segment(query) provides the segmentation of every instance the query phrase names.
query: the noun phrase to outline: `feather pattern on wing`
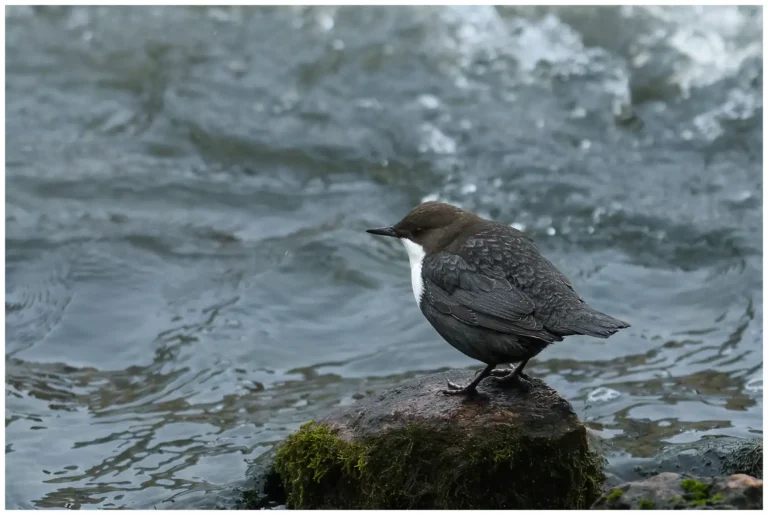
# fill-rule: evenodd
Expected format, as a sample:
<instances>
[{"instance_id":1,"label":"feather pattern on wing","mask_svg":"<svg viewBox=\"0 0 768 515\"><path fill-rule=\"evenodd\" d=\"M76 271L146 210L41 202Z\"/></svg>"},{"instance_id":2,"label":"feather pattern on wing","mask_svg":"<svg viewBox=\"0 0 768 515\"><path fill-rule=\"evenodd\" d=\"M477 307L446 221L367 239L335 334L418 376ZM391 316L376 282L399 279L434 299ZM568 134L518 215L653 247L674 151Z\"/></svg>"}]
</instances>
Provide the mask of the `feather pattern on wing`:
<instances>
[{"instance_id":1,"label":"feather pattern on wing","mask_svg":"<svg viewBox=\"0 0 768 515\"><path fill-rule=\"evenodd\" d=\"M561 337L546 330L542 321L535 316L535 304L531 298L503 277L492 277L481 274L458 255L442 252L427 257L423 263L422 272L426 287L423 301L428 302L439 311L471 326L477 326L504 333L533 337L547 342L562 341Z\"/></svg>"}]
</instances>

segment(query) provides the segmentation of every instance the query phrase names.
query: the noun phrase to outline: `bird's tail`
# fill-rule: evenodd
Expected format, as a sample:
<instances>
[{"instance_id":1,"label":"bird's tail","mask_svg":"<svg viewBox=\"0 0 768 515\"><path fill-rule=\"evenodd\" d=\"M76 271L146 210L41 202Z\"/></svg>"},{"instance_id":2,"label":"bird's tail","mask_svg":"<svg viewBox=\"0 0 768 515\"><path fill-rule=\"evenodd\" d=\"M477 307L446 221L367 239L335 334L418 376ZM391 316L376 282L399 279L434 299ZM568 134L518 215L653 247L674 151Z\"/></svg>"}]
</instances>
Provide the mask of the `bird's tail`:
<instances>
[{"instance_id":1,"label":"bird's tail","mask_svg":"<svg viewBox=\"0 0 768 515\"><path fill-rule=\"evenodd\" d=\"M569 324L576 334L580 334L600 338L607 338L621 329L630 327L630 324L612 317L588 307L586 307L575 316L573 321Z\"/></svg>"}]
</instances>

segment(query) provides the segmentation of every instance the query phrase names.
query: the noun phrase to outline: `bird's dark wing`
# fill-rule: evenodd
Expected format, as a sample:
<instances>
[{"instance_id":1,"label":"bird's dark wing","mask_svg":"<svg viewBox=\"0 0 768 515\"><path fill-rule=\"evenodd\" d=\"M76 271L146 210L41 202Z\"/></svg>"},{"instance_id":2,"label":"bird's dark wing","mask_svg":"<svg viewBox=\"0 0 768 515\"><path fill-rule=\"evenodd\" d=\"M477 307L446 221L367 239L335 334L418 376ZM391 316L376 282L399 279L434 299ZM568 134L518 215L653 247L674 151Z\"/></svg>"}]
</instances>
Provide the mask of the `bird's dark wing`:
<instances>
[{"instance_id":1,"label":"bird's dark wing","mask_svg":"<svg viewBox=\"0 0 768 515\"><path fill-rule=\"evenodd\" d=\"M456 252L468 263L473 263L486 272L505 279L531 300L535 306L533 313L535 317L543 322L545 331L560 336L579 334L605 338L624 328L629 327L627 323L592 309L576 292L567 277L542 255L531 239L513 228L495 223L490 223L474 237L467 240Z\"/></svg>"},{"instance_id":2,"label":"bird's dark wing","mask_svg":"<svg viewBox=\"0 0 768 515\"><path fill-rule=\"evenodd\" d=\"M443 314L452 316L463 323L505 333L536 338L548 342L561 341L561 337L551 333L544 328L542 321L535 316L535 304L523 291L512 285L504 277L491 277L481 274L458 255L442 252L426 257L422 265L422 276L425 283L425 292L422 302L428 302L435 309Z\"/></svg>"}]
</instances>

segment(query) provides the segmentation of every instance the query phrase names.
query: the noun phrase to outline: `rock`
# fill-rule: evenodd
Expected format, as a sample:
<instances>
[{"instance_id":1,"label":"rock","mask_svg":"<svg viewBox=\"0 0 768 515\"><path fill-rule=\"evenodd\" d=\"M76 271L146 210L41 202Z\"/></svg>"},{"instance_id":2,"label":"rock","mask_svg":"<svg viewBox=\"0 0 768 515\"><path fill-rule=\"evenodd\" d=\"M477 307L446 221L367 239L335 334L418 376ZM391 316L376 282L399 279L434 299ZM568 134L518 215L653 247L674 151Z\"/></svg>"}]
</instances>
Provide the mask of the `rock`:
<instances>
[{"instance_id":1,"label":"rock","mask_svg":"<svg viewBox=\"0 0 768 515\"><path fill-rule=\"evenodd\" d=\"M542 382L534 379L528 392L498 386L491 380L483 381L475 398L449 396L442 393L448 379L463 384L473 379L473 371L454 370L416 378L378 395L368 397L341 409L322 420L306 424L277 449L274 469L284 487L289 508L362 509L419 508L424 509L535 508L572 509L589 507L600 495L603 460L589 450L585 430L569 403Z\"/></svg>"},{"instance_id":2,"label":"rock","mask_svg":"<svg viewBox=\"0 0 768 515\"><path fill-rule=\"evenodd\" d=\"M624 478L624 481L632 481L653 476L665 472L684 473L699 476L713 477L741 473L762 478L762 439L743 439L728 437L706 438L696 442L670 446L653 458L639 463L634 459L621 464L614 464L615 473Z\"/></svg>"},{"instance_id":3,"label":"rock","mask_svg":"<svg viewBox=\"0 0 768 515\"><path fill-rule=\"evenodd\" d=\"M274 449L259 456L249 468L245 480L203 491L194 491L184 496L166 501L153 507L165 510L214 510L271 509L278 508L285 504L285 493L274 470Z\"/></svg>"},{"instance_id":4,"label":"rock","mask_svg":"<svg viewBox=\"0 0 768 515\"><path fill-rule=\"evenodd\" d=\"M754 439L750 440L743 440L736 443L728 449L720 447L723 457L723 470L725 473L738 474L744 474L758 478L763 478L763 444L762 439Z\"/></svg>"},{"instance_id":5,"label":"rock","mask_svg":"<svg viewBox=\"0 0 768 515\"><path fill-rule=\"evenodd\" d=\"M603 496L593 505L591 509L703 509L707 508L718 509L762 509L762 480L743 474L737 474L714 478L692 477L669 472L665 472L644 480L625 483L615 488Z\"/></svg>"},{"instance_id":6,"label":"rock","mask_svg":"<svg viewBox=\"0 0 768 515\"><path fill-rule=\"evenodd\" d=\"M250 488L244 490L242 497L242 506L237 506L246 509L256 509L273 508L285 504L286 500L286 494L282 483L275 470L274 464L276 451L272 450L263 454L252 464L247 473Z\"/></svg>"},{"instance_id":7,"label":"rock","mask_svg":"<svg viewBox=\"0 0 768 515\"><path fill-rule=\"evenodd\" d=\"M279 508L285 504L285 493L274 470L273 462L275 454L273 450L260 455L249 468L245 479L232 484L216 487L203 491L194 491L183 496L164 501L153 508L167 510L216 510L269 509Z\"/></svg>"}]
</instances>

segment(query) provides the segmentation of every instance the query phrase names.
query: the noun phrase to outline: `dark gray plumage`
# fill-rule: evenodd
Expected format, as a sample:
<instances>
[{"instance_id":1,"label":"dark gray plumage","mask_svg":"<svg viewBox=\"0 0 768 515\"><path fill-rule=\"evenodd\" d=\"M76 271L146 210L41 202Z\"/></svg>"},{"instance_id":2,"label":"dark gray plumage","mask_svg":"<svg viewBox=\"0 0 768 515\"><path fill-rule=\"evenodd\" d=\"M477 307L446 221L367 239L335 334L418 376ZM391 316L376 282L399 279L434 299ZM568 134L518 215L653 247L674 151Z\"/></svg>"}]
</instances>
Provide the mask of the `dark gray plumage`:
<instances>
[{"instance_id":1,"label":"dark gray plumage","mask_svg":"<svg viewBox=\"0 0 768 515\"><path fill-rule=\"evenodd\" d=\"M489 375L500 377L500 381L521 384L522 370L527 361L552 343L562 341L564 336L577 334L605 338L630 325L593 309L574 291L570 282L552 263L542 256L533 241L523 233L503 224L487 220L450 205L437 202L427 202L416 207L396 225L387 228L368 230L372 233L397 237L406 244L412 267L420 265L413 273L420 274L421 286L414 277L414 290L421 310L429 322L446 341L461 352L488 365L468 386L463 388L450 384L446 393L473 393L481 380ZM494 371L497 364L520 363L513 371Z\"/></svg>"}]
</instances>

